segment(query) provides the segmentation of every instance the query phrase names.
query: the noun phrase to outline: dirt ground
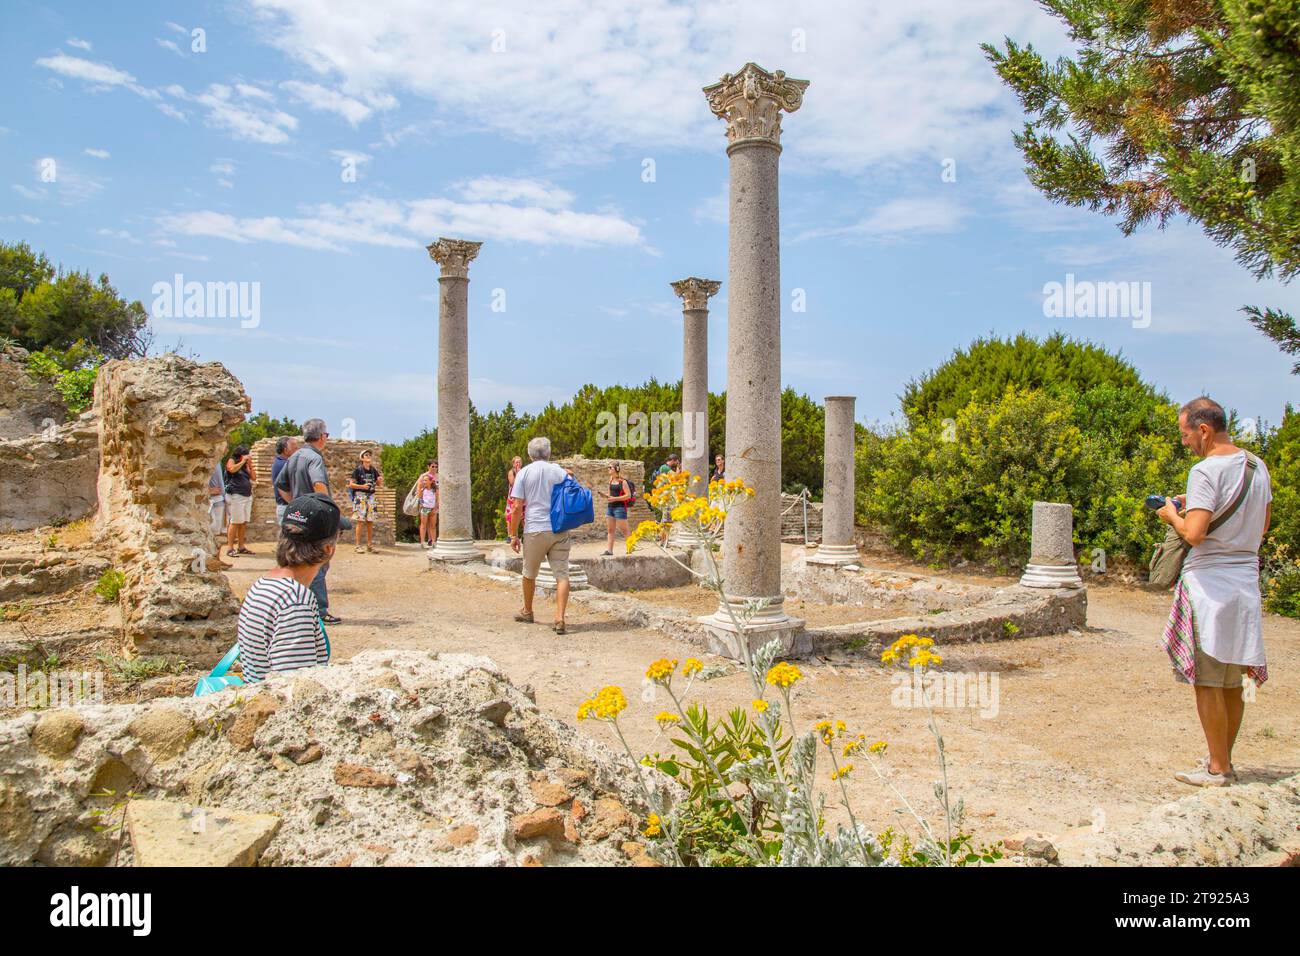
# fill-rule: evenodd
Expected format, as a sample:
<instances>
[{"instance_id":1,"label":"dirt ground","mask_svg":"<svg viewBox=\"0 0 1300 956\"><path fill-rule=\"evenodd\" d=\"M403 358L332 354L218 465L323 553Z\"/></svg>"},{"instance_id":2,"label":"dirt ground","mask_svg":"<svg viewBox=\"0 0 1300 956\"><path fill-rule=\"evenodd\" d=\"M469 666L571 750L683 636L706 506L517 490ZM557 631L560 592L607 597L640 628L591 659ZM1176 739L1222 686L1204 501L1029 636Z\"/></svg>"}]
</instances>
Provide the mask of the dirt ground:
<instances>
[{"instance_id":1,"label":"dirt ground","mask_svg":"<svg viewBox=\"0 0 1300 956\"><path fill-rule=\"evenodd\" d=\"M982 672L998 681L997 709L951 708L938 711L954 794L965 798L967 830L989 842L1030 827L1056 833L1103 818L1108 827L1133 821L1159 805L1192 793L1171 775L1192 765L1205 751L1189 688L1175 683L1159 638L1168 608L1168 597L1121 586L1091 586L1087 629L1077 634L942 647L944 672ZM346 658L365 648L394 647L471 652L492 657L516 683L533 685L540 707L617 747L617 740L605 725L576 723L575 708L591 691L607 684L621 684L630 703L621 723L636 753L672 750L652 719L668 701L643 696L644 669L656 658L704 657L699 649L652 631L632 628L574 602L568 613L569 634L559 637L543 624L523 625L510 620L520 604L517 585L444 569L430 571L419 547L399 544L376 555L360 555L342 546L330 572L331 611L344 619L329 630L337 658ZM866 656L799 663L805 677L795 686L794 717L801 729L824 717L843 719L851 730L890 743L880 769L923 815L938 819L931 783L937 778L934 741L926 727L925 710L892 705L893 673ZM1233 760L1243 781L1272 780L1300 771L1300 622L1266 615L1265 632L1271 679L1249 706ZM916 831L885 784L860 759L849 783L855 813L872 827ZM734 668L727 676L694 685L690 696L715 710L748 704L752 697L747 678ZM239 595L272 563L267 544L256 557L241 557L229 577ZM923 567L872 558L866 565L927 573ZM1012 581L980 575L954 575L971 583L998 584ZM552 602L544 597L537 603L538 621L551 620Z\"/></svg>"}]
</instances>

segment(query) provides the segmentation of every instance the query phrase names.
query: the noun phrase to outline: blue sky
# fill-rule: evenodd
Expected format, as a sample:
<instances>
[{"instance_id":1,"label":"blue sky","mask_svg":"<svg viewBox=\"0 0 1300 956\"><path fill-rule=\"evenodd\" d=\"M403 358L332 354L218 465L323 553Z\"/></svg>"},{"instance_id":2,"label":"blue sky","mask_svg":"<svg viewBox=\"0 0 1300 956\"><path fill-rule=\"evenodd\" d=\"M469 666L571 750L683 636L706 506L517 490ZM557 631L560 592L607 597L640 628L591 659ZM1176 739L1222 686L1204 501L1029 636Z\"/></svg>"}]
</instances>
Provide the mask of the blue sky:
<instances>
[{"instance_id":1,"label":"blue sky","mask_svg":"<svg viewBox=\"0 0 1300 956\"><path fill-rule=\"evenodd\" d=\"M1300 286L1257 281L1187 223L1125 239L1105 217L1053 206L1028 187L1010 134L1023 122L1016 103L987 65L977 43L1010 35L1054 54L1070 50L1061 29L1027 0L925 0L863 3L673 2L429 3L425 0L231 0L201 3L10 3L0 47L6 104L0 114L0 237L26 240L66 267L108 273L120 292L153 308L155 282L258 283L259 325L217 317L154 318L157 342L225 363L246 385L257 411L354 423L357 436L396 441L436 422L437 268L423 248L439 235L485 242L470 271L470 395L481 409L562 401L581 385L681 377L681 305L668 283L691 274L724 281L711 306L710 388L725 388L727 272L725 135L699 90L749 60L811 82L802 109L785 118L782 163L783 380L814 397L855 393L861 421L889 420L904 384L979 335L1064 332L1122 351L1147 378L1181 401L1205 390L1242 414L1278 421L1284 402L1300 400L1290 362L1236 311L1246 303L1300 310ZM1075 281L1150 283L1150 321L1044 316L1045 283ZM503 290L505 311L493 311L494 290Z\"/></svg>"}]
</instances>

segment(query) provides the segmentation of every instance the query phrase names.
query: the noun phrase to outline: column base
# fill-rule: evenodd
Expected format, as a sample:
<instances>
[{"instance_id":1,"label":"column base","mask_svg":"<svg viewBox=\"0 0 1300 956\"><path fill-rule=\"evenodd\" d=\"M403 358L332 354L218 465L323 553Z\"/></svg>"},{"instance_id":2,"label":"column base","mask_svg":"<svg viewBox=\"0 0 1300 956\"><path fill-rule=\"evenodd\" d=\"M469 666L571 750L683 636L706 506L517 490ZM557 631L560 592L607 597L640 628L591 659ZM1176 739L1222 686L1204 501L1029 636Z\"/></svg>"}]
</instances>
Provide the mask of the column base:
<instances>
[{"instance_id":1,"label":"column base","mask_svg":"<svg viewBox=\"0 0 1300 956\"><path fill-rule=\"evenodd\" d=\"M699 536L675 523L672 526L665 545L670 549L688 551L701 546L705 543L700 540Z\"/></svg>"},{"instance_id":2,"label":"column base","mask_svg":"<svg viewBox=\"0 0 1300 956\"><path fill-rule=\"evenodd\" d=\"M814 554L805 559L807 563L832 566L839 566L859 563L860 557L856 545L830 545L823 543Z\"/></svg>"},{"instance_id":3,"label":"column base","mask_svg":"<svg viewBox=\"0 0 1300 956\"><path fill-rule=\"evenodd\" d=\"M446 539L439 536L433 549L428 555L430 563L462 563L484 559L483 554L475 547L472 539Z\"/></svg>"},{"instance_id":4,"label":"column base","mask_svg":"<svg viewBox=\"0 0 1300 956\"><path fill-rule=\"evenodd\" d=\"M743 637L725 607L721 606L714 614L696 619L705 627L708 652L736 660L744 660L741 641L746 640L751 656L760 648L774 639L780 640L780 657L805 656L811 652L811 640L804 632L804 620L786 616L783 607L784 597L779 597L745 622ZM732 599L731 605L740 620L745 603L744 599Z\"/></svg>"},{"instance_id":5,"label":"column base","mask_svg":"<svg viewBox=\"0 0 1300 956\"><path fill-rule=\"evenodd\" d=\"M549 560L542 560L534 586L538 589L550 592L556 590L557 581L549 564ZM574 591L588 589L590 585L585 571L581 565L570 562L569 569L570 590Z\"/></svg>"},{"instance_id":6,"label":"column base","mask_svg":"<svg viewBox=\"0 0 1300 956\"><path fill-rule=\"evenodd\" d=\"M1083 588L1084 584L1074 565L1048 565L1028 564L1019 582L1021 586L1036 588Z\"/></svg>"}]
</instances>

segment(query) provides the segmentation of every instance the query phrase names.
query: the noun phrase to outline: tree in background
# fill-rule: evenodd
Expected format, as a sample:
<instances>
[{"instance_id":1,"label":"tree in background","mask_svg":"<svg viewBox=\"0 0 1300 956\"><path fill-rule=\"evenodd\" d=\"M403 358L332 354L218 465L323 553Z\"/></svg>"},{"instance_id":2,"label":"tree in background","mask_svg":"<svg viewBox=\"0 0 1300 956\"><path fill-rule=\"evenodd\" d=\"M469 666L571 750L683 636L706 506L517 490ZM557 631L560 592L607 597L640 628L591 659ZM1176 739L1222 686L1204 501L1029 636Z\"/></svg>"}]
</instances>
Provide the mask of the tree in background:
<instances>
[{"instance_id":1,"label":"tree in background","mask_svg":"<svg viewBox=\"0 0 1300 956\"><path fill-rule=\"evenodd\" d=\"M1259 277L1275 275L1288 282L1300 271L1300 0L1039 0L1041 6L1065 24L1080 53L1050 65L1030 46L1005 37L1003 49L983 43L986 56L1032 117L1014 140L1023 153L1030 182L1051 200L1118 216L1125 236L1151 220L1163 227L1171 216L1188 215L1217 243L1232 249L1239 263ZM1290 314L1249 306L1241 310L1287 354L1300 354L1300 331Z\"/></svg>"},{"instance_id":2,"label":"tree in background","mask_svg":"<svg viewBox=\"0 0 1300 956\"><path fill-rule=\"evenodd\" d=\"M1055 335L1041 342L1021 334L1013 339L979 339L931 372L908 384L902 401L906 424L894 433L869 437L858 454L859 515L867 522L884 529L894 544L915 557L934 562L976 558L1016 568L1028 555L1033 500L1062 501L1074 506L1076 538L1088 554L1094 548L1142 562L1163 531L1142 504L1147 493L1171 493L1183 487L1191 460L1181 445L1176 423L1178 406L1145 382L1128 362L1096 346Z\"/></svg>"},{"instance_id":3,"label":"tree in background","mask_svg":"<svg viewBox=\"0 0 1300 956\"><path fill-rule=\"evenodd\" d=\"M0 333L32 352L46 350L65 351L81 343L94 348L107 359L145 356L152 341L147 329L148 315L140 301L128 302L119 296L106 275L101 274L96 283L88 273L56 271L43 253L34 253L26 243L0 243Z\"/></svg>"},{"instance_id":4,"label":"tree in background","mask_svg":"<svg viewBox=\"0 0 1300 956\"><path fill-rule=\"evenodd\" d=\"M296 436L301 434L301 427L291 417L275 418L264 411L247 416L245 421L232 430L228 439L226 455L229 457L237 445L244 444L250 447L259 440L270 437Z\"/></svg>"}]
</instances>

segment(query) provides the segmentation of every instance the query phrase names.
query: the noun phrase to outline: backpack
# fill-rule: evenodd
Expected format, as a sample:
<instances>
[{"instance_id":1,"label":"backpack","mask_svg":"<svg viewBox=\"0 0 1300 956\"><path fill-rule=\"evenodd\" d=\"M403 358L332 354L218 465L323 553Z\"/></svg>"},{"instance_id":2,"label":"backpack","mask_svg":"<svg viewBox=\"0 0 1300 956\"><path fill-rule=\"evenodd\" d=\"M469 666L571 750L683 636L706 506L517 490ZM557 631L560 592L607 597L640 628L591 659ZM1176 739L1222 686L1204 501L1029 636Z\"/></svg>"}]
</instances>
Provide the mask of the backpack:
<instances>
[{"instance_id":1,"label":"backpack","mask_svg":"<svg viewBox=\"0 0 1300 956\"><path fill-rule=\"evenodd\" d=\"M636 501L636 487L633 481L629 479L624 479L628 488L630 497L623 503L630 513L630 511Z\"/></svg>"},{"instance_id":2,"label":"backpack","mask_svg":"<svg viewBox=\"0 0 1300 956\"><path fill-rule=\"evenodd\" d=\"M579 484L574 477L566 475L565 479L553 487L551 494L550 517L551 529L555 534L571 530L594 521L594 509L591 491Z\"/></svg>"}]
</instances>

